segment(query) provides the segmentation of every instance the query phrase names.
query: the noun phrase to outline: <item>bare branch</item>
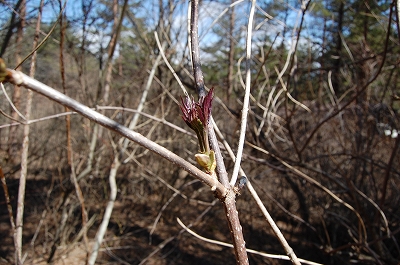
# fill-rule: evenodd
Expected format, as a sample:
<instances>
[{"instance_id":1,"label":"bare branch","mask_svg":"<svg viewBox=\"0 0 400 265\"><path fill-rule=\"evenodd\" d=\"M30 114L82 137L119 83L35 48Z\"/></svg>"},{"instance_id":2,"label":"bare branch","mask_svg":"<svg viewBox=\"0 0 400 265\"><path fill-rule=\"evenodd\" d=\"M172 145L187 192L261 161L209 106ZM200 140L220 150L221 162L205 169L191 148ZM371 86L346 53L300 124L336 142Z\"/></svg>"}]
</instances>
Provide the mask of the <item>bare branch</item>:
<instances>
[{"instance_id":1,"label":"bare branch","mask_svg":"<svg viewBox=\"0 0 400 265\"><path fill-rule=\"evenodd\" d=\"M21 72L9 69L8 70L9 77L7 80L13 83L21 85L26 87L49 98L54 101L66 106L87 118L109 129L114 131L159 155L171 162L179 166L186 171L203 182L211 188L215 183L214 178L167 149L159 145L136 132L130 130L126 127L95 111L71 98L68 97L54 89L38 81L27 76ZM222 199L226 196L227 192L225 187L221 184L217 182L216 189L218 197Z\"/></svg>"},{"instance_id":2,"label":"bare branch","mask_svg":"<svg viewBox=\"0 0 400 265\"><path fill-rule=\"evenodd\" d=\"M223 242L216 240L209 239L199 235L190 229L185 225L183 223L179 218L177 218L177 222L183 227L183 229L192 235L201 240L209 243L223 246L233 248L233 245L228 243ZM283 255L278 255L265 253L251 249L246 249L247 252L269 258L273 259L284 260L290 260L287 256ZM302 259L298 259L305 264L314 265L322 265L322 264Z\"/></svg>"},{"instance_id":3,"label":"bare branch","mask_svg":"<svg viewBox=\"0 0 400 265\"><path fill-rule=\"evenodd\" d=\"M271 228L289 257L293 264L300 264L299 260L295 254L293 250L289 245L278 227L274 221L253 187L249 179L247 182L247 186L253 198L256 202ZM229 145L224 138L214 121L214 126L216 131L218 135L221 139L228 153L232 160L235 161L235 157L233 151ZM242 175L247 176L240 166L239 168Z\"/></svg>"},{"instance_id":4,"label":"bare branch","mask_svg":"<svg viewBox=\"0 0 400 265\"><path fill-rule=\"evenodd\" d=\"M11 204L8 188L6 181L1 165L0 166L0 178L2 185L4 193L5 199L5 201L7 205L7 209L9 216L10 223L13 235L15 232L15 224L13 212ZM15 241L14 244L16 243Z\"/></svg>"},{"instance_id":5,"label":"bare branch","mask_svg":"<svg viewBox=\"0 0 400 265\"><path fill-rule=\"evenodd\" d=\"M158 46L160 53L164 61L168 68L174 76L176 80L186 96L188 96L188 94L186 90L178 76L175 71L170 64L164 53L164 50L166 45L163 42L163 45L161 45L159 40L157 32L155 31L154 33L156 42Z\"/></svg>"},{"instance_id":6,"label":"bare branch","mask_svg":"<svg viewBox=\"0 0 400 265\"><path fill-rule=\"evenodd\" d=\"M236 259L237 264L244 265L249 264L242 229L239 218L237 209L236 208L235 193L231 187L229 187L227 174L221 153L219 149L218 142L213 129L213 126L207 126L207 134L211 137L206 139L210 140L211 146L214 150L217 164L217 169L218 177L221 182L215 180L216 184L223 184L227 189L227 193L223 200L225 213L233 242ZM191 26L190 31L193 71L197 91L200 99L206 96L206 94L201 66L199 51L198 32L198 20L199 0L191 0ZM212 119L211 115L210 119Z\"/></svg>"},{"instance_id":7,"label":"bare branch","mask_svg":"<svg viewBox=\"0 0 400 265\"><path fill-rule=\"evenodd\" d=\"M190 38L192 58L192 64L196 88L199 98L205 96L206 92L204 84L204 79L203 74L201 68L200 54L198 36L198 18L199 0L192 0L191 3L191 9L190 32Z\"/></svg>"},{"instance_id":8,"label":"bare branch","mask_svg":"<svg viewBox=\"0 0 400 265\"><path fill-rule=\"evenodd\" d=\"M253 20L255 8L256 1L252 0L251 3L252 3L250 11L247 30L246 51L246 77L245 94L243 102L240 131L238 146L234 168L231 179L230 183L232 186L235 185L238 175L242 156L245 138L247 125L247 117L249 109L249 103L251 79L251 50L252 40Z\"/></svg>"},{"instance_id":9,"label":"bare branch","mask_svg":"<svg viewBox=\"0 0 400 265\"><path fill-rule=\"evenodd\" d=\"M21 113L13 103L12 101L8 95L4 87L3 83L0 84L4 94L7 100L12 108L23 120L27 120L25 116ZM11 119L16 121L18 120L13 117L8 117Z\"/></svg>"},{"instance_id":10,"label":"bare branch","mask_svg":"<svg viewBox=\"0 0 400 265\"><path fill-rule=\"evenodd\" d=\"M115 199L116 201L117 189L116 178L117 170L120 164L117 153L115 154L115 158L110 171L109 176L110 194L109 201L106 208L103 218L102 222L95 237L95 241L92 252L88 261L88 264L91 265L95 264L99 249L103 240L105 232L106 232L114 205Z\"/></svg>"}]
</instances>

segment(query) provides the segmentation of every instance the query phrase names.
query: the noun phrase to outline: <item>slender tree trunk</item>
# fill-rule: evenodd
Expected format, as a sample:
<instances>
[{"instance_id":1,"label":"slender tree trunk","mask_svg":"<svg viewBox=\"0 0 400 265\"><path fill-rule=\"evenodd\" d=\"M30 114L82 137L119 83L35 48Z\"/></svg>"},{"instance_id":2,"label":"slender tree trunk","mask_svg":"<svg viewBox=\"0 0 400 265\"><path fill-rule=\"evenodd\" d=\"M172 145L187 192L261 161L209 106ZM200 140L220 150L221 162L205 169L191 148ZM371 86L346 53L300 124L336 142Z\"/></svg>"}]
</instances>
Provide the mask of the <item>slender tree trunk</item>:
<instances>
[{"instance_id":1,"label":"slender tree trunk","mask_svg":"<svg viewBox=\"0 0 400 265\"><path fill-rule=\"evenodd\" d=\"M110 220L116 198L117 192L116 176L120 165L118 150L114 146L114 160L111 166L111 170L109 174L110 194L109 201L106 207L102 222L99 227L95 237L95 241L90 255L88 259L88 264L91 265L95 264L98 254L99 249L101 245ZM114 20L113 31L111 39L109 45L108 57L104 89L105 91L103 98L103 103L106 104L108 103L112 74L113 62L113 58L122 23L124 17L128 2L128 0L125 0L119 18L118 15L118 0L114 0L113 5ZM102 133L102 128L97 128L98 124L95 124L95 129L98 129L100 136Z\"/></svg>"},{"instance_id":2,"label":"slender tree trunk","mask_svg":"<svg viewBox=\"0 0 400 265\"><path fill-rule=\"evenodd\" d=\"M75 169L73 154L71 132L71 116L67 115L65 118L66 126L66 135L67 157L68 165L70 172L70 180L74 186L77 197L80 203L82 220L83 237L87 253L89 253L88 248L88 240L86 231L87 227L88 216L85 207L84 197L81 189L78 182L76 174ZM64 53L64 47L66 26L64 22L64 14L61 14L60 23L60 70L62 86L64 94L67 94L67 91L65 79ZM60 0L60 12L62 12L62 3ZM65 107L65 112L69 112L69 108Z\"/></svg>"},{"instance_id":3,"label":"slender tree trunk","mask_svg":"<svg viewBox=\"0 0 400 265\"><path fill-rule=\"evenodd\" d=\"M82 11L83 15L82 28L82 40L80 44L79 54L77 60L78 65L79 63L78 70L80 84L82 92L84 98L86 98L90 99L90 97L89 93L87 93L86 70L86 65L85 67L86 61L85 57L86 53L86 45L87 27L87 23L89 15L89 13L91 10L93 1L91 0L87 3L84 0L82 3ZM93 104L93 102L88 102L88 104Z\"/></svg>"},{"instance_id":4,"label":"slender tree trunk","mask_svg":"<svg viewBox=\"0 0 400 265\"><path fill-rule=\"evenodd\" d=\"M104 105L108 104L109 100L109 96L111 87L112 74L113 66L113 60L116 47L120 31L127 6L129 0L125 0L119 17L118 19L118 0L114 0L113 3L114 23L110 41L108 45L109 48L108 53L108 57L106 66L106 70L104 82L100 82L105 85L100 87L99 86L98 96L100 95L103 87L104 92L103 96L102 101ZM99 127L99 137L101 137L103 131L103 127ZM100 81L103 78L102 65L100 71Z\"/></svg>"},{"instance_id":5,"label":"slender tree trunk","mask_svg":"<svg viewBox=\"0 0 400 265\"><path fill-rule=\"evenodd\" d=\"M114 55L117 44L117 42L121 28L124 15L127 7L128 1L126 0L124 2L120 15L119 19L118 16L118 0L114 0L113 2L114 24L113 28L113 32L109 45L109 47L107 65L105 78L104 93L103 99L105 104L109 103L108 102L109 97L111 80L112 76L113 62Z\"/></svg>"},{"instance_id":6,"label":"slender tree trunk","mask_svg":"<svg viewBox=\"0 0 400 265\"><path fill-rule=\"evenodd\" d=\"M16 248L15 253L15 261L17 265L23 264L22 257L23 216L24 212L24 204L26 183L28 147L29 143L29 125L24 125L24 135L22 147L21 162L21 169L19 182L18 197L16 220L16 226L15 237L14 239ZM23 37L23 33L25 25L26 2L25 0L21 3L20 16L20 23L18 27L17 34L16 61L18 65L22 61L21 56ZM14 160L17 155L17 137L16 132L17 127L11 127L9 137L9 154L11 159ZM20 106L21 89L20 86L16 85L14 86L13 103L18 110ZM30 103L28 103L27 108L27 119L29 119L30 111ZM18 119L18 115L15 111L11 114L13 118Z\"/></svg>"}]
</instances>

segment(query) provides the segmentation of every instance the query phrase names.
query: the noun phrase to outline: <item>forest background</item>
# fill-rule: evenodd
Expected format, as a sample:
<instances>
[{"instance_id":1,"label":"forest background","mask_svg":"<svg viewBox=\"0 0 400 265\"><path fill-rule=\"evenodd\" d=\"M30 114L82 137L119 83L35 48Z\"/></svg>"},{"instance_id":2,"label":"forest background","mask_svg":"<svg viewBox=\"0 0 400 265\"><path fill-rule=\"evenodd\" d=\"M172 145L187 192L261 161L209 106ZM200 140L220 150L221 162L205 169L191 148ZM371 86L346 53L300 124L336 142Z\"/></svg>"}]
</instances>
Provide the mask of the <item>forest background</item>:
<instances>
[{"instance_id":1,"label":"forest background","mask_svg":"<svg viewBox=\"0 0 400 265\"><path fill-rule=\"evenodd\" d=\"M399 1L344 0L304 1L255 1L254 25L252 29L251 62L251 90L244 148L241 167L290 245L299 258L323 264L398 264L400 260L399 234L400 230L399 105L399 72L400 54ZM176 166L139 146L52 101L18 86L5 84L0 93L0 162L3 187L0 191L0 263L52 264L83 264L90 259L96 237L108 213L110 218L95 262L100 264L235 264L235 256L223 246L201 240L181 229L177 217L203 237L230 243L231 239L222 208L208 187ZM123 124L196 165L194 156L198 151L197 141L180 116L179 104L185 87L190 95L196 95L188 41L188 2L175 0L164 1L92 0L57 1L5 0L0 3L0 56L9 67L15 67L84 104ZM233 1L200 1L199 24L200 54L205 83L208 88L214 87L213 113L227 170L231 176L235 164L230 155L228 145L237 153L242 109L245 96L246 52L246 36L252 2ZM247 248L265 253L286 255L248 190L244 187L236 200ZM26 181L22 242L17 246L12 219L18 219L18 201L21 195L20 179L24 177ZM249 253L250 264L285 264L290 262Z\"/></svg>"}]
</instances>

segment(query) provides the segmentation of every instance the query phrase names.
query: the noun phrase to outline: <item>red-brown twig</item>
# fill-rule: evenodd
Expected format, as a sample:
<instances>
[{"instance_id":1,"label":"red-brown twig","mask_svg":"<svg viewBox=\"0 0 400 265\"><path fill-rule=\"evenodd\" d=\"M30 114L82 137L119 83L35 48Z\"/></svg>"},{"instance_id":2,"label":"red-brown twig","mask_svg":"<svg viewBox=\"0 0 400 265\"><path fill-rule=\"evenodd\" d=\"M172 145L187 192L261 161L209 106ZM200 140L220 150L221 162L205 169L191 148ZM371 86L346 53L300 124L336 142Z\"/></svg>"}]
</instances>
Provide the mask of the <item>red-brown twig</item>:
<instances>
[{"instance_id":1,"label":"red-brown twig","mask_svg":"<svg viewBox=\"0 0 400 265\"><path fill-rule=\"evenodd\" d=\"M213 126L208 126L208 132L210 139L211 148L214 150L217 164L217 168L216 169L220 183L225 186L227 190L227 195L222 199L229 228L231 232L237 264L249 264L243 235L236 206L235 197L236 195L230 186L228 177L218 145L217 139L213 130ZM199 0L193 0L191 3L191 12L190 35L191 39L192 61L193 70L195 83L199 98L204 97L206 93L204 86L204 81L201 66L199 50L198 33L198 18Z\"/></svg>"}]
</instances>

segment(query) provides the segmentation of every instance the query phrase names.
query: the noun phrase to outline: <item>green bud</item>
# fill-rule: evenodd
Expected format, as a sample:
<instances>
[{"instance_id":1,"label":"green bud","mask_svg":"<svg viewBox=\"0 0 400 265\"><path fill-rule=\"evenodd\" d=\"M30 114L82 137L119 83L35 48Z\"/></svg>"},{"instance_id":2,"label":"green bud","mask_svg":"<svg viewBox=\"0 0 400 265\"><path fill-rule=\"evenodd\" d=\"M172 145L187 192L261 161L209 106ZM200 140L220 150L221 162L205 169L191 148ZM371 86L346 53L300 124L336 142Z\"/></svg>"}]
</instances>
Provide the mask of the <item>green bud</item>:
<instances>
[{"instance_id":1,"label":"green bud","mask_svg":"<svg viewBox=\"0 0 400 265\"><path fill-rule=\"evenodd\" d=\"M196 160L199 165L208 173L212 174L214 171L216 167L215 153L212 149L209 153L209 154L204 153L196 154L195 157Z\"/></svg>"}]
</instances>

